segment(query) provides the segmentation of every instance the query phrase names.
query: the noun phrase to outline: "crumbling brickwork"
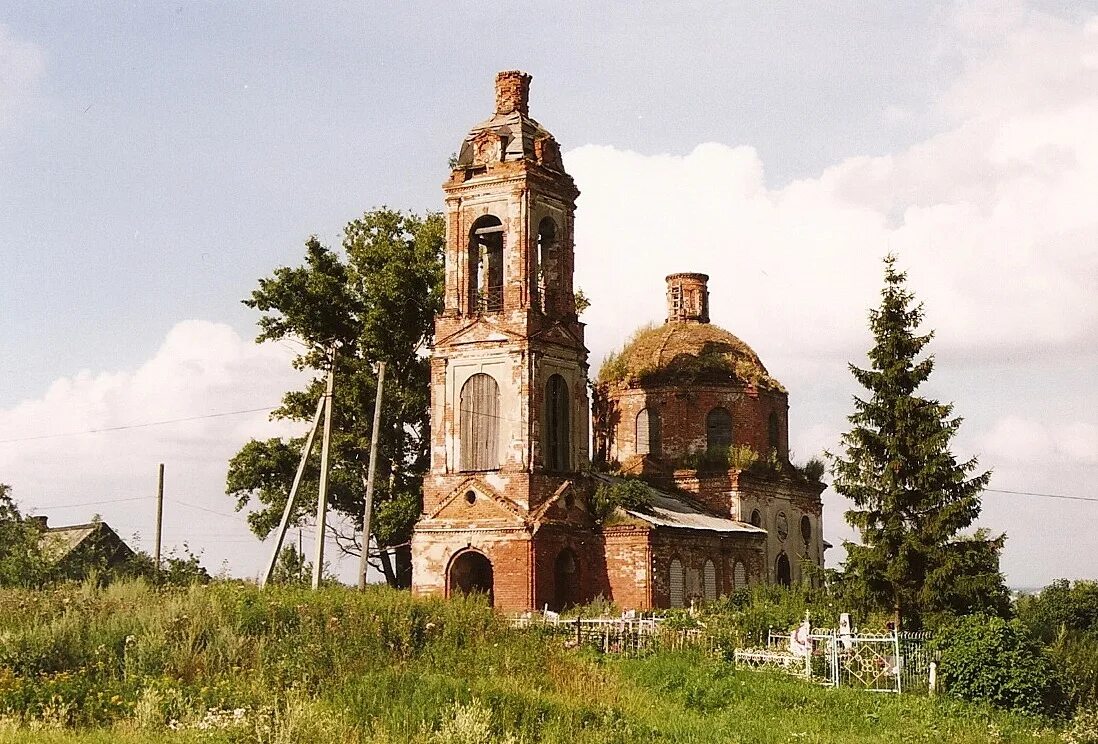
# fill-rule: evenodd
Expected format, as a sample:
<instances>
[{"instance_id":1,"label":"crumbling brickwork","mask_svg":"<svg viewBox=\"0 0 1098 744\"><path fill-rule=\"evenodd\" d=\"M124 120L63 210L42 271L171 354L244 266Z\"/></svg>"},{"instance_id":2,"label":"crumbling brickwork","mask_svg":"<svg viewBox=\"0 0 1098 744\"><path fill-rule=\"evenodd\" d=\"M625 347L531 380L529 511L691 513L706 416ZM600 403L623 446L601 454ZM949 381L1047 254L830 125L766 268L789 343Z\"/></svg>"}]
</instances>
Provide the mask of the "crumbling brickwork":
<instances>
[{"instance_id":1,"label":"crumbling brickwork","mask_svg":"<svg viewBox=\"0 0 1098 744\"><path fill-rule=\"evenodd\" d=\"M529 74L507 70L496 77L495 114L468 132L449 178L443 185L447 228L443 310L436 320L431 362L431 468L424 481L424 510L412 536L413 591L422 595L482 591L502 610L557 609L605 597L625 608L665 607L727 594L742 584L767 578L769 534L738 521L743 490L736 478L692 479L637 453L630 423L642 409L658 410L666 422L663 445L668 453L691 453L706 445L705 411L717 405L727 410L737 440L760 448L770 443L786 457L786 393L742 342L711 334L646 339L652 349L686 351L676 359L702 358L708 365L712 342L731 351L739 383L683 387L668 379L617 385L612 392L619 419L616 433L596 432L616 453L661 489L664 512L644 515L618 509L613 526L601 527L590 512L591 495L607 477L588 474L590 405L584 327L577 317L574 290L574 214L579 191L564 169L557 140L529 116ZM706 275L680 274L668 279L669 320L709 329ZM779 489L751 491L751 504L791 503L799 495Z\"/></svg>"}]
</instances>

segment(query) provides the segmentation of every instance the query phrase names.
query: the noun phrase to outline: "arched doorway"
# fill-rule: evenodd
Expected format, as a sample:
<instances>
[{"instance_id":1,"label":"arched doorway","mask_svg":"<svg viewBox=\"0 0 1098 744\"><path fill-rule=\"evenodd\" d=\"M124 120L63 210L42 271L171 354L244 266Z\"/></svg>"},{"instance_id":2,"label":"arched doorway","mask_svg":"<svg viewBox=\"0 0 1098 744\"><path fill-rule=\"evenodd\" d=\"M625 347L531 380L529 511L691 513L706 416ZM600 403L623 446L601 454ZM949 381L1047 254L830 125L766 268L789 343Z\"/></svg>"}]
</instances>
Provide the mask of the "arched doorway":
<instances>
[{"instance_id":1,"label":"arched doorway","mask_svg":"<svg viewBox=\"0 0 1098 744\"><path fill-rule=\"evenodd\" d=\"M789 560L784 552L778 555L776 563L775 572L776 582L781 585L786 586L790 586L791 582L791 568Z\"/></svg>"},{"instance_id":2,"label":"arched doorway","mask_svg":"<svg viewBox=\"0 0 1098 744\"><path fill-rule=\"evenodd\" d=\"M569 548L563 548L555 559L554 572L555 596L556 609L560 611L577 604L580 602L579 593L580 582L578 561L575 553Z\"/></svg>"},{"instance_id":3,"label":"arched doorway","mask_svg":"<svg viewBox=\"0 0 1098 744\"><path fill-rule=\"evenodd\" d=\"M449 595L457 594L480 593L486 594L490 605L493 603L493 571L491 561L481 553L473 550L468 550L458 555L451 563L448 574Z\"/></svg>"}]
</instances>

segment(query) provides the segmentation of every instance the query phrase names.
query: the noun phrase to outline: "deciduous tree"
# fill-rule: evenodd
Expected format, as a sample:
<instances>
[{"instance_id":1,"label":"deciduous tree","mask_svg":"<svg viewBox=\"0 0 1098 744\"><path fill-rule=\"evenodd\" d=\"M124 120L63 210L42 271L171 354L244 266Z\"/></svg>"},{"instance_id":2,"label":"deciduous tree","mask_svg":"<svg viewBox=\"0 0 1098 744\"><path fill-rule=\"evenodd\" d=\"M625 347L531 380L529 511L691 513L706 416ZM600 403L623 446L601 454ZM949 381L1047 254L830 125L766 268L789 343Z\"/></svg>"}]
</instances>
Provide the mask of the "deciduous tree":
<instances>
[{"instance_id":1,"label":"deciduous tree","mask_svg":"<svg viewBox=\"0 0 1098 744\"><path fill-rule=\"evenodd\" d=\"M372 532L380 548L406 543L422 507L421 479L429 464L429 363L425 352L433 337L433 321L442 304L444 221L438 213L419 216L382 207L346 225L340 253L311 238L306 244L304 265L281 268L262 280L245 304L262 312L258 342L292 340L302 344L294 366L315 373L306 387L286 393L274 417L309 422L324 386L324 377L334 358L336 366L329 506L361 528L378 362L387 362ZM226 492L237 499L237 508L259 507L248 515L251 530L263 538L278 525L304 439L250 440L230 462ZM317 493L318 455L314 455L305 474L304 492ZM354 535L336 533L337 542L345 552L356 553L362 548ZM383 552L376 563L391 584L397 583L396 571ZM299 498L294 521L306 519L314 500Z\"/></svg>"}]
</instances>

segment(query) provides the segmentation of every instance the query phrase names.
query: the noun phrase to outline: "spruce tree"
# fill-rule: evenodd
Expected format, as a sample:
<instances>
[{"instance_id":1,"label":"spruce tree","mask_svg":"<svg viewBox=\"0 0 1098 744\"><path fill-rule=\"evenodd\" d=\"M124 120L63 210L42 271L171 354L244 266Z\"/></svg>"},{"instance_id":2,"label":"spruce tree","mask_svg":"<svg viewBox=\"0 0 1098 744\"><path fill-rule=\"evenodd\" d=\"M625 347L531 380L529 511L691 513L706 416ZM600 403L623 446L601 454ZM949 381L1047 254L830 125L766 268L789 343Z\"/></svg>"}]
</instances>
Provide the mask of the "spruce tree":
<instances>
[{"instance_id":1,"label":"spruce tree","mask_svg":"<svg viewBox=\"0 0 1098 744\"><path fill-rule=\"evenodd\" d=\"M997 563L1004 537L989 538L983 530L967 536L961 534L979 516L981 492L990 479L990 471L975 475L977 458L958 463L951 451L951 442L962 420L953 416L953 406L915 394L934 369L933 355L919 358L934 333L919 334L924 308L905 287L906 275L896 269L894 255L885 258L885 284L880 307L868 313L875 344L869 352L870 369L849 365L852 374L870 395L854 398L854 413L847 418L852 427L842 438L843 454L829 454L836 491L852 501L854 507L845 513L846 520L860 532L862 544L848 543L843 586L873 607L892 612L897 625L918 626L928 615L986 610L1005 612L1009 599Z\"/></svg>"}]
</instances>

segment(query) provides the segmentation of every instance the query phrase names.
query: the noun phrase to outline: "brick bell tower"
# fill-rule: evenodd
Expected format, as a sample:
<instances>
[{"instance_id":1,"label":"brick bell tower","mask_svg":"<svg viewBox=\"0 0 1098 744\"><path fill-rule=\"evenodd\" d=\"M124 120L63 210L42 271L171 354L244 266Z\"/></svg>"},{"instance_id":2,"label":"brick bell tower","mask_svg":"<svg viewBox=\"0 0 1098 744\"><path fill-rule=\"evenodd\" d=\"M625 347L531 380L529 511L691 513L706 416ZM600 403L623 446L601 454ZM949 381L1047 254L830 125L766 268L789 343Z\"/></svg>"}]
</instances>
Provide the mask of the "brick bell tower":
<instances>
[{"instance_id":1,"label":"brick bell tower","mask_svg":"<svg viewBox=\"0 0 1098 744\"><path fill-rule=\"evenodd\" d=\"M537 533L545 520L567 523L578 501L569 491L578 472L588 461L587 351L573 291L575 182L563 169L559 144L528 113L530 76L515 70L497 74L494 115L468 132L444 186L447 224L444 310L436 320L431 366L431 468L424 484L424 512L413 536L413 590L425 594L475 590L489 593L497 606L519 609L539 606Z\"/></svg>"}]
</instances>

